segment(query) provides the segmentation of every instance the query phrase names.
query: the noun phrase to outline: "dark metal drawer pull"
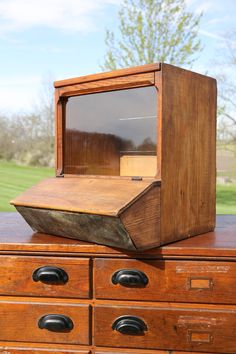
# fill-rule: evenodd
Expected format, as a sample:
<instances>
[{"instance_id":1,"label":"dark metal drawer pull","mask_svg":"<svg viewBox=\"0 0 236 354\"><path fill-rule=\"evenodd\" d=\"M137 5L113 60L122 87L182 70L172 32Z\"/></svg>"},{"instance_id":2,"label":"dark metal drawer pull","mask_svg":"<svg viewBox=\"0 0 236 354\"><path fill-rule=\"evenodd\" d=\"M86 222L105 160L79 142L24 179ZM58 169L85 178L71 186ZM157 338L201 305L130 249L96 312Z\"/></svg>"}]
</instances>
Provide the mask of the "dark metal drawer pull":
<instances>
[{"instance_id":1,"label":"dark metal drawer pull","mask_svg":"<svg viewBox=\"0 0 236 354\"><path fill-rule=\"evenodd\" d=\"M48 331L57 332L68 332L72 330L74 326L72 320L68 317L63 315L57 314L49 314L40 318L40 320L38 322L38 327L41 329L47 329Z\"/></svg>"},{"instance_id":2,"label":"dark metal drawer pull","mask_svg":"<svg viewBox=\"0 0 236 354\"><path fill-rule=\"evenodd\" d=\"M123 269L114 273L112 277L112 283L115 284L119 284L123 286L130 287L145 287L148 283L148 278L142 271L130 269Z\"/></svg>"},{"instance_id":3,"label":"dark metal drawer pull","mask_svg":"<svg viewBox=\"0 0 236 354\"><path fill-rule=\"evenodd\" d=\"M112 329L117 331L121 333L121 334L132 335L141 335L145 332L143 331L147 331L147 326L143 320L137 317L133 316L122 316L118 318L117 318L113 324L112 327Z\"/></svg>"},{"instance_id":4,"label":"dark metal drawer pull","mask_svg":"<svg viewBox=\"0 0 236 354\"><path fill-rule=\"evenodd\" d=\"M66 272L62 269L57 267L48 266L44 266L35 270L32 276L33 280L36 282L40 281L41 282L51 284L63 284L67 282L68 280L68 276Z\"/></svg>"}]
</instances>

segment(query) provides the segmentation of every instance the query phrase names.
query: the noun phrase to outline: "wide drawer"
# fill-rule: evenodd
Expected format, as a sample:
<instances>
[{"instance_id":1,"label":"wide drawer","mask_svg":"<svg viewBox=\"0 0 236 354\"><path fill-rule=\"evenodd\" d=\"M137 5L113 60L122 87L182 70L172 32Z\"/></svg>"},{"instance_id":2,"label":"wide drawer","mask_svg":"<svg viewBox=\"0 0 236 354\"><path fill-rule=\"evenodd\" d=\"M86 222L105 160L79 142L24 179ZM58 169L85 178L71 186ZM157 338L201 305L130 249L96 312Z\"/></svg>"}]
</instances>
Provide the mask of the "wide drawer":
<instances>
[{"instance_id":1,"label":"wide drawer","mask_svg":"<svg viewBox=\"0 0 236 354\"><path fill-rule=\"evenodd\" d=\"M88 258L84 258L42 257L4 256L0 256L0 270L1 278L0 295L14 295L31 296L81 298L89 298L90 293L89 284L89 275L90 271Z\"/></svg>"},{"instance_id":2,"label":"wide drawer","mask_svg":"<svg viewBox=\"0 0 236 354\"><path fill-rule=\"evenodd\" d=\"M216 353L236 353L236 338L235 334L236 322L236 308L219 308L216 306L206 307L196 307L192 308L186 304L176 306L168 304L161 306L150 307L134 306L130 302L129 306L119 306L117 303L110 306L97 305L95 309L95 317L94 321L95 331L94 341L96 346L155 349L163 350L190 351Z\"/></svg>"},{"instance_id":3,"label":"wide drawer","mask_svg":"<svg viewBox=\"0 0 236 354\"><path fill-rule=\"evenodd\" d=\"M22 348L3 347L2 350L0 346L0 354L44 354L88 354L92 353L90 351L78 350L69 350L71 349L66 350L50 349L50 352L48 349L34 348L36 349Z\"/></svg>"},{"instance_id":4,"label":"wide drawer","mask_svg":"<svg viewBox=\"0 0 236 354\"><path fill-rule=\"evenodd\" d=\"M64 304L56 302L51 303L43 302L21 301L16 298L14 299L18 302L10 301L0 301L0 341L9 341L41 343L54 343L77 344L89 344L89 326L90 310L88 305L68 303Z\"/></svg>"},{"instance_id":5,"label":"wide drawer","mask_svg":"<svg viewBox=\"0 0 236 354\"><path fill-rule=\"evenodd\" d=\"M101 350L97 350L93 353L98 354L120 354L118 353L125 354L199 354L199 352L189 352L183 351L185 352L175 351L171 351L153 350L146 350L140 349L130 350L129 348L128 352L126 349L103 349ZM209 353L205 353L201 352L201 354L211 354Z\"/></svg>"},{"instance_id":6,"label":"wide drawer","mask_svg":"<svg viewBox=\"0 0 236 354\"><path fill-rule=\"evenodd\" d=\"M174 351L158 350L151 350L137 349L131 350L133 349L112 349L102 348L104 349L99 349L95 350L94 354L120 354L118 353L125 354L199 354L199 352ZM211 354L209 353L205 353L201 352L201 354Z\"/></svg>"},{"instance_id":7,"label":"wide drawer","mask_svg":"<svg viewBox=\"0 0 236 354\"><path fill-rule=\"evenodd\" d=\"M137 349L133 350L121 349L120 350L110 349L104 349L98 350L98 349L93 353L98 354L120 354L118 353L125 354L169 354L169 352L165 351L160 351L154 350L156 351L144 350L140 349L140 350ZM173 354L175 353L170 353ZM184 353L187 354L189 353Z\"/></svg>"},{"instance_id":8,"label":"wide drawer","mask_svg":"<svg viewBox=\"0 0 236 354\"><path fill-rule=\"evenodd\" d=\"M236 303L236 262L197 261L155 260L133 260L95 259L95 294L96 298L101 299L148 300L159 301L184 302L215 303Z\"/></svg>"}]
</instances>

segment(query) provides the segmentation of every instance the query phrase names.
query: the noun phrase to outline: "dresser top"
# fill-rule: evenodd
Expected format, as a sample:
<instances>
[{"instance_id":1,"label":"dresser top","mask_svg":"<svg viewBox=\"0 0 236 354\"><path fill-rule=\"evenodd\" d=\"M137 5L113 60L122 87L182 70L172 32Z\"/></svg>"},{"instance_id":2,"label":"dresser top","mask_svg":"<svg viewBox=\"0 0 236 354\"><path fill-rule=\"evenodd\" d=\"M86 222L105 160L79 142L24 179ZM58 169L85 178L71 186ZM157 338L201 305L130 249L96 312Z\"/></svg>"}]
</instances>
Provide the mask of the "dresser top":
<instances>
[{"instance_id":1,"label":"dresser top","mask_svg":"<svg viewBox=\"0 0 236 354\"><path fill-rule=\"evenodd\" d=\"M20 215L14 212L10 213L1 212L0 215L0 253L35 254L72 255L88 255L124 257L153 258L187 258L191 257L202 258L218 258L231 257L236 259L236 215L217 215L217 226L214 232L211 232L180 241L161 247L140 253L134 252L128 252L121 250L96 244L83 242L71 239L32 232L32 230Z\"/></svg>"}]
</instances>

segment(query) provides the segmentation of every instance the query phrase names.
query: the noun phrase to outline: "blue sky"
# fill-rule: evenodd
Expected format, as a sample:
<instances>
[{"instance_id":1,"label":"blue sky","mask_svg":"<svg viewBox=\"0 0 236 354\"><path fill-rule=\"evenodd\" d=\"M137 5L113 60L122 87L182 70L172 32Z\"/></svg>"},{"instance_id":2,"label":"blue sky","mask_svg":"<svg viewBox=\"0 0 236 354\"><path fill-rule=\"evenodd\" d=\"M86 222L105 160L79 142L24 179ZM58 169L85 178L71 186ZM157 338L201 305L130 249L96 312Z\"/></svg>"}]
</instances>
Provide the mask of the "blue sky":
<instances>
[{"instance_id":1,"label":"blue sky","mask_svg":"<svg viewBox=\"0 0 236 354\"><path fill-rule=\"evenodd\" d=\"M0 51L1 55L0 76L0 113L5 114L30 111L36 102L42 80L48 77L52 77L56 80L99 72L105 51L104 39L105 27L117 31L117 13L121 0L0 0ZM224 53L226 44L223 36L227 34L228 42L232 47L236 47L236 35L232 36L228 34L236 29L236 0L186 0L189 9L195 12L204 12L200 31L200 35L204 48L192 70L213 75L215 71L214 59L224 60Z\"/></svg>"}]
</instances>

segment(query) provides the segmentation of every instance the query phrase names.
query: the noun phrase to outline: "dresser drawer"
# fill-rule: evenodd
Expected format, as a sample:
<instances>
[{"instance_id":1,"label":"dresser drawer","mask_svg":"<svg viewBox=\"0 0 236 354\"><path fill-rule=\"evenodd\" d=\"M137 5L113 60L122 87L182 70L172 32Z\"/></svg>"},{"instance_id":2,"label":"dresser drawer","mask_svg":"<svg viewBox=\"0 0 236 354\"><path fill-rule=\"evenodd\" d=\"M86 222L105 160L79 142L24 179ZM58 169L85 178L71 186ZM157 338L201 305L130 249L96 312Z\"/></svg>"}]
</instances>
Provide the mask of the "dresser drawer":
<instances>
[{"instance_id":1,"label":"dresser drawer","mask_svg":"<svg viewBox=\"0 0 236 354\"><path fill-rule=\"evenodd\" d=\"M221 303L236 303L236 262L197 261L153 260L126 260L104 259L95 259L95 295L97 299L111 299L164 301L179 302Z\"/></svg>"},{"instance_id":2,"label":"dresser drawer","mask_svg":"<svg viewBox=\"0 0 236 354\"><path fill-rule=\"evenodd\" d=\"M206 352L215 353L236 353L236 338L235 334L236 322L236 308L222 308L215 306L208 308L186 306L165 304L164 306L147 307L137 306L128 305L130 306L120 306L116 304L109 306L98 305L95 309L95 318L94 322L95 328L95 345L100 346L131 348L140 348L166 350Z\"/></svg>"},{"instance_id":3,"label":"dresser drawer","mask_svg":"<svg viewBox=\"0 0 236 354\"><path fill-rule=\"evenodd\" d=\"M137 349L133 350L121 349L116 350L114 349L102 349L100 350L95 350L95 354L131 354L169 354L169 351L155 350L156 351L150 350L145 350L141 349L139 350ZM170 353L173 354L175 353ZM189 353L184 353L187 354Z\"/></svg>"},{"instance_id":4,"label":"dresser drawer","mask_svg":"<svg viewBox=\"0 0 236 354\"><path fill-rule=\"evenodd\" d=\"M103 350L99 350L95 351L95 354L129 354L169 354L169 351L162 351L157 350L153 351L147 350L142 350L144 349L139 350L135 349L134 351L129 350L128 352L125 348L125 350L116 350L112 349L108 350L104 349ZM170 353L173 354L175 353ZM187 354L186 352L185 354Z\"/></svg>"},{"instance_id":5,"label":"dresser drawer","mask_svg":"<svg viewBox=\"0 0 236 354\"><path fill-rule=\"evenodd\" d=\"M90 267L88 258L73 258L51 257L34 257L12 256L0 256L0 270L1 278L0 295L40 296L47 297L89 298L90 295L89 282Z\"/></svg>"},{"instance_id":6,"label":"dresser drawer","mask_svg":"<svg viewBox=\"0 0 236 354\"><path fill-rule=\"evenodd\" d=\"M137 354L199 354L199 352L189 352L183 351L185 352L175 351L171 351L155 350L133 349L135 350L129 349L130 350L124 349L104 349L104 348L100 350L99 349L95 350L95 354ZM213 354L211 353L205 353L201 352L201 354Z\"/></svg>"},{"instance_id":7,"label":"dresser drawer","mask_svg":"<svg viewBox=\"0 0 236 354\"><path fill-rule=\"evenodd\" d=\"M50 303L21 301L15 297L15 301L0 301L0 341L9 341L41 343L54 343L77 344L89 344L89 326L90 310L88 305L82 305L70 303L63 304L56 302Z\"/></svg>"},{"instance_id":8,"label":"dresser drawer","mask_svg":"<svg viewBox=\"0 0 236 354\"><path fill-rule=\"evenodd\" d=\"M88 354L92 353L90 351L78 350L69 350L71 349L65 350L58 350L50 349L50 351L47 349L36 348L34 349L24 348L20 348L4 347L2 350L0 346L0 354L43 354Z\"/></svg>"}]
</instances>

